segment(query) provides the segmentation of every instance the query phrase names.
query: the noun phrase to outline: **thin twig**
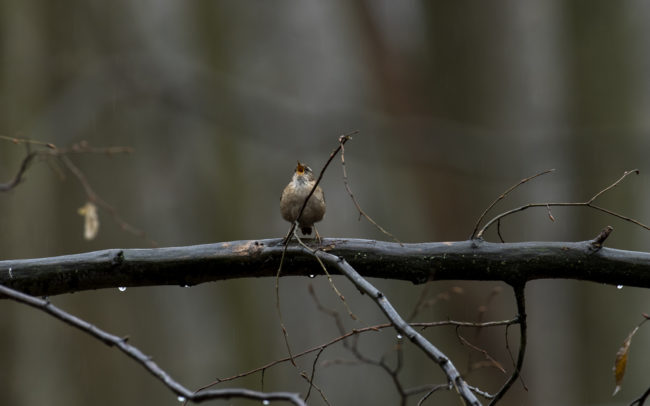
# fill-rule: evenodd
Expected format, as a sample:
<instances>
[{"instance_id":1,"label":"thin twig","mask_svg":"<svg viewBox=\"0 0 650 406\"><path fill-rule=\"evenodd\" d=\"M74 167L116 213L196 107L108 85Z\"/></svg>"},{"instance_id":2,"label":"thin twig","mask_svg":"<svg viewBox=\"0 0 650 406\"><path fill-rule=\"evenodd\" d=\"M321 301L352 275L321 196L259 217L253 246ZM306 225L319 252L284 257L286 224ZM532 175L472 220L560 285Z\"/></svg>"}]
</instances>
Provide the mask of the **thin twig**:
<instances>
[{"instance_id":1,"label":"thin twig","mask_svg":"<svg viewBox=\"0 0 650 406\"><path fill-rule=\"evenodd\" d=\"M504 373L506 372L499 362L495 360L492 356L490 356L487 350L478 347L471 343L461 335L460 336L459 327L456 327L456 333L457 337L463 345L465 345L476 351L482 353L484 357L488 360L490 364L499 370Z\"/></svg>"},{"instance_id":2,"label":"thin twig","mask_svg":"<svg viewBox=\"0 0 650 406\"><path fill-rule=\"evenodd\" d=\"M54 144L26 138L15 137L11 137L3 135L0 135L0 139L8 141L16 144L35 145L44 146L52 149L56 149L56 146Z\"/></svg>"},{"instance_id":3,"label":"thin twig","mask_svg":"<svg viewBox=\"0 0 650 406\"><path fill-rule=\"evenodd\" d=\"M393 326L390 322L351 330L327 342L293 355L293 359L297 359L312 353L328 347L352 337L356 337L364 333L371 332L376 332ZM495 321L482 323L462 322L449 320L433 322L409 323L413 327L419 327L423 329L431 327L447 326L484 327L488 327L505 326L516 323L516 319L511 320ZM278 359L256 368L225 378L220 378L208 384L197 389L199 391L221 383L236 380L268 369L280 364L292 361L290 356L284 358Z\"/></svg>"},{"instance_id":4,"label":"thin twig","mask_svg":"<svg viewBox=\"0 0 650 406\"><path fill-rule=\"evenodd\" d=\"M320 394L321 398L325 403L325 404L329 406L330 404L322 389L318 386L310 382L310 388L313 387ZM302 372L300 375L302 378L309 382L309 378L305 372Z\"/></svg>"},{"instance_id":5,"label":"thin twig","mask_svg":"<svg viewBox=\"0 0 650 406\"><path fill-rule=\"evenodd\" d=\"M11 180L5 183L0 184L0 192L5 192L10 190L16 187L20 183L32 160L36 157L42 155L38 152L32 152L28 153L21 163L18 171Z\"/></svg>"},{"instance_id":6,"label":"thin twig","mask_svg":"<svg viewBox=\"0 0 650 406\"><path fill-rule=\"evenodd\" d=\"M349 315L353 320L357 320L357 317L356 317L347 303L344 296L338 289L334 283L332 278L326 267L319 257L315 256L315 257L322 269L326 276L331 287L335 293L339 298L344 305ZM314 254L316 250L309 247L303 242L300 238L297 233L297 228L294 228L294 236L300 245L304 248L310 251Z\"/></svg>"},{"instance_id":7,"label":"thin twig","mask_svg":"<svg viewBox=\"0 0 650 406\"><path fill-rule=\"evenodd\" d=\"M289 240L292 235L297 223L298 223L305 209L310 197L312 196L323 177L326 170L333 159L347 141L351 139L353 134L354 135L360 131L356 130L349 133L339 136L339 146L333 150L325 164L321 170L317 179L309 193L305 199L302 205L296 220L292 225L283 243L287 244Z\"/></svg>"},{"instance_id":8,"label":"thin twig","mask_svg":"<svg viewBox=\"0 0 650 406\"><path fill-rule=\"evenodd\" d=\"M396 242L402 245L401 241L392 234L386 230L375 221L368 215L363 211L353 193L349 184L344 155L344 145L345 140L340 139L341 155L341 162L343 174L343 181L346 189L354 204L356 208L359 213L359 218L364 217L379 230L384 234L392 239Z\"/></svg>"},{"instance_id":9,"label":"thin twig","mask_svg":"<svg viewBox=\"0 0 650 406\"><path fill-rule=\"evenodd\" d=\"M429 398L432 394L441 389L447 389L447 390L451 389L451 384L441 384L433 387L418 401L417 406L421 406L424 402L425 400Z\"/></svg>"},{"instance_id":10,"label":"thin twig","mask_svg":"<svg viewBox=\"0 0 650 406\"><path fill-rule=\"evenodd\" d=\"M646 400L650 397L650 387L648 387L644 393L639 397L630 403L630 406L642 406L644 405Z\"/></svg>"},{"instance_id":11,"label":"thin twig","mask_svg":"<svg viewBox=\"0 0 650 406\"><path fill-rule=\"evenodd\" d=\"M32 145L43 146L48 148L35 151L29 151L22 161L18 171L11 181L0 184L0 192L6 192L16 187L22 180L32 161L36 158L44 159L50 164L58 162L70 171L78 180L81 184L89 201L95 203L101 208L110 214L113 219L123 230L146 240L153 246L157 246L156 242L146 237L145 232L135 227L122 219L117 210L100 198L94 191L82 170L74 164L68 155L75 154L87 154L89 153L110 155L133 152L133 148L120 146L112 147L103 147L99 148L90 146L85 142L73 145L69 148L58 148L52 144L34 140L15 138L0 136L0 139L5 139L16 143L25 144L28 148ZM59 172L60 177L63 172Z\"/></svg>"},{"instance_id":12,"label":"thin twig","mask_svg":"<svg viewBox=\"0 0 650 406\"><path fill-rule=\"evenodd\" d=\"M156 241L149 239L144 231L137 228L127 222L121 217L116 209L102 199L95 193L85 175L72 161L67 155L61 155L60 158L61 161L79 181L84 189L88 200L96 204L101 208L110 214L114 221L119 225L121 229L138 237L145 239L154 246L158 245Z\"/></svg>"},{"instance_id":13,"label":"thin twig","mask_svg":"<svg viewBox=\"0 0 650 406\"><path fill-rule=\"evenodd\" d=\"M470 237L470 239L478 238L477 233L480 224L489 211L500 201L505 198L508 194L521 185L535 178L551 172L555 171L555 169L550 169L541 172L529 177L525 178L521 180L516 184L512 186L503 193L498 197L486 208L477 221Z\"/></svg>"},{"instance_id":14,"label":"thin twig","mask_svg":"<svg viewBox=\"0 0 650 406\"><path fill-rule=\"evenodd\" d=\"M408 338L430 358L439 365L448 378L454 385L456 389L465 402L473 406L481 404L469 389L458 371L449 358L430 342L420 334L403 319L388 300L385 295L372 285L342 258L322 251L317 251L314 255L318 256L325 262L335 267L343 274L360 290L371 298L378 306L384 314L391 322L399 333Z\"/></svg>"},{"instance_id":15,"label":"thin twig","mask_svg":"<svg viewBox=\"0 0 650 406\"><path fill-rule=\"evenodd\" d=\"M518 318L520 329L520 341L517 362L511 375L499 391L495 394L490 403L490 406L494 405L503 397L520 375L523 364L527 343L527 319L525 303L525 297L524 293L525 283L512 286L514 291L517 307Z\"/></svg>"},{"instance_id":16,"label":"thin twig","mask_svg":"<svg viewBox=\"0 0 650 406\"><path fill-rule=\"evenodd\" d=\"M604 189L595 194L592 198L587 201L586 204L590 204L603 194L611 189L615 187L621 182L629 175L633 173L634 173L639 176L640 172L638 169L632 169L634 170L625 171L623 175L617 180L613 183Z\"/></svg>"},{"instance_id":17,"label":"thin twig","mask_svg":"<svg viewBox=\"0 0 650 406\"><path fill-rule=\"evenodd\" d=\"M582 202L557 202L531 203L509 210L498 215L486 223L482 229L476 233L474 238L482 238L486 230L495 222L499 223L501 219L514 213L535 207L546 207L547 209L550 207L587 207L610 215L637 225L647 230L650 230L650 226L644 224L634 219L617 213L610 210L593 204L594 201L604 193L615 187L629 175L633 173L639 174L639 170L635 169L633 170L627 171L617 180L613 183L592 196L589 200Z\"/></svg>"},{"instance_id":18,"label":"thin twig","mask_svg":"<svg viewBox=\"0 0 650 406\"><path fill-rule=\"evenodd\" d=\"M275 283L276 305L276 309L280 325L283 335L284 342L289 355L289 359L294 367L297 367L297 365L292 354L290 343L288 337L288 332L284 324L281 310L279 289L280 283L280 276L286 253L289 244L285 244L282 253L279 266L276 274Z\"/></svg>"},{"instance_id":19,"label":"thin twig","mask_svg":"<svg viewBox=\"0 0 650 406\"><path fill-rule=\"evenodd\" d=\"M308 378L306 378L309 383L309 388L306 395L304 399L306 402L309 398L312 388L314 385L313 383L316 371L316 367L319 359L322 353L325 349L325 347L324 347L319 350L314 359L312 366L311 376Z\"/></svg>"}]
</instances>

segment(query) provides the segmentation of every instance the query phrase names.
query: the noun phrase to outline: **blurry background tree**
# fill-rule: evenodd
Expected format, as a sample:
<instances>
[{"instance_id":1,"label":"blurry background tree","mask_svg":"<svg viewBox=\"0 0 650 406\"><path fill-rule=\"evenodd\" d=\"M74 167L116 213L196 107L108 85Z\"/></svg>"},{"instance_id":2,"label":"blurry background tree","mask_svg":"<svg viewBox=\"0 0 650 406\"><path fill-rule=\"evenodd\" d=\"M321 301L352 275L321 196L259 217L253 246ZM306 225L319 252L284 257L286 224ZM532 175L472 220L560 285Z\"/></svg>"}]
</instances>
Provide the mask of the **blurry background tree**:
<instances>
[{"instance_id":1,"label":"blurry background tree","mask_svg":"<svg viewBox=\"0 0 650 406\"><path fill-rule=\"evenodd\" d=\"M556 1L440 2L237 2L58 2L8 1L0 4L0 134L30 138L65 146L85 139L92 145L129 145L135 155L73 157L99 195L119 210L121 216L164 246L283 236L287 228L278 211L279 197L297 159L319 168L336 135L357 128L360 133L346 151L352 186L364 209L403 241L466 240L482 208L514 181L549 167L558 171L520 189L506 204L545 200L583 200L629 168L638 167L642 173L602 198L606 205L646 222L650 219L649 137L650 81L650 5L643 1L565 3ZM186 289L165 287L86 292L52 298L57 305L118 335L127 335L185 385L192 387L251 368L285 355L274 307L274 280L261 279L219 282ZM516 385L502 404L629 404L646 386L648 346L635 346L622 390L612 401L612 365L615 352L650 302L647 291L567 281L537 281L528 285L529 347L523 374L529 392ZM0 307L0 386L5 404L175 404L177 399L130 360L44 315L7 300ZM147 242L127 233L100 213L101 228L95 240L86 242L77 209L86 202L84 191L70 175L63 180L46 165L36 165L19 188L0 196L0 259L33 258L108 248L147 246ZM616 228L606 245L648 252L650 232L587 210L556 210L553 224L543 212L531 212L507 219L502 228L506 240L582 240L591 238L608 223ZM285 322L296 348L304 348L338 334L332 321L313 306L307 288L310 283L331 307L339 306L325 279L285 278L283 282ZM397 397L386 375L370 369L360 380L354 367L332 364L319 371L319 383L333 404L390 404ZM323 182L329 209L319 228L320 235L385 238L370 225L359 221L340 178L340 168L333 166ZM439 282L430 287L434 292L456 292L426 313L428 319L476 319L496 284ZM405 282L375 281L400 309L410 309L422 288ZM0 143L0 182L12 176L24 155L24 146ZM470 357L449 330L431 330L428 336L453 358ZM483 317L503 320L514 315L513 299L505 293L491 300ZM265 389L301 390L305 383L280 370L265 377ZM418 383L431 381L431 366L413 355L403 380ZM352 309L367 323L384 322L371 303L349 294ZM482 345L506 361L502 333L481 332ZM395 341L392 333L364 343L370 353L381 356ZM494 392L504 377L493 372L471 382ZM453 393L436 398L457 404ZM259 386L259 377L251 377L244 385ZM345 357L333 349L324 359ZM344 294L355 290L340 282ZM634 340L648 340L642 330Z\"/></svg>"}]
</instances>

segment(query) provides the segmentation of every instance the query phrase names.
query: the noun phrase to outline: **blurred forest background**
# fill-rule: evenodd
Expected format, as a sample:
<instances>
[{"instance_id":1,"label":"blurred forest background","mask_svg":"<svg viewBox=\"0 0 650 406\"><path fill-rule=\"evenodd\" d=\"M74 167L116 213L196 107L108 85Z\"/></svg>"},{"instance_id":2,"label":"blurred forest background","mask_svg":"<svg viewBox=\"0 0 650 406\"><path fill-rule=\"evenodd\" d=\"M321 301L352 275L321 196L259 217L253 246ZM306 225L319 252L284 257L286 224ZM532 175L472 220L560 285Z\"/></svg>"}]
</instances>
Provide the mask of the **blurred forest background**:
<instances>
[{"instance_id":1,"label":"blurred forest background","mask_svg":"<svg viewBox=\"0 0 650 406\"><path fill-rule=\"evenodd\" d=\"M584 201L631 168L642 171L602 197L601 205L650 223L650 4L646 1L493 1L489 2L293 1L259 2L219 1L129 1L45 2L12 0L0 2L0 134L69 146L84 140L94 146L132 146L133 155L72 157L99 195L162 247L283 236L289 227L279 216L279 197L299 158L319 171L343 132L361 131L345 148L351 185L364 210L404 242L466 240L481 212L499 194L520 179L551 167L557 171L525 185L500 205L501 210L530 201ZM286 355L274 303L274 280L267 278L211 283L189 288L161 287L101 290L51 297L53 303L115 334L125 336L190 389L264 364ZM612 367L616 350L650 304L648 290L563 280L544 280L528 284L529 345L523 372L528 393L517 382L503 405L627 405L647 388L650 332L642 329L633 342L623 389L614 399ZM176 405L176 396L127 357L37 311L9 301L0 301L0 392L6 405ZM76 211L87 201L82 186L68 173L64 179L46 163L35 163L20 186L0 196L0 259L35 258L110 248L150 247L148 242L124 231L103 211L97 239L83 240L83 220ZM502 222L505 240L588 240L609 224L615 228L607 246L650 252L650 231L585 209L557 210L552 223L544 210L523 212ZM389 376L376 368L332 362L353 359L338 345L324 352L315 380L333 405L394 404L399 400ZM442 298L417 320L505 320L515 315L514 300L507 286L496 283L440 282L429 287L432 296ZM338 335L332 319L317 310L306 289L312 284L323 303L346 313L324 278L284 278L281 282L282 305L294 352L320 344ZM386 239L358 216L342 184L340 163L333 162L323 182L329 209L318 229L323 236ZM406 343L403 381L406 386L444 382L439 370ZM481 356L460 345L452 328L428 329L425 334L464 371ZM362 322L346 321L348 329L385 321L374 306L341 278L334 278ZM511 370L502 329L461 332ZM424 286L373 279L406 317ZM288 364L266 372L263 390L306 391L307 385ZM367 356L394 359L395 332L389 330L359 339ZM0 182L12 178L25 154L25 147L0 139ZM494 394L507 377L488 368L470 372L468 382ZM459 404L454 393L440 393L424 404ZM225 385L262 389L259 375ZM300 361L300 369L310 370L313 356ZM511 345L516 348L517 328L510 330ZM241 399L213 404L255 404ZM313 393L311 403L323 404Z\"/></svg>"}]
</instances>

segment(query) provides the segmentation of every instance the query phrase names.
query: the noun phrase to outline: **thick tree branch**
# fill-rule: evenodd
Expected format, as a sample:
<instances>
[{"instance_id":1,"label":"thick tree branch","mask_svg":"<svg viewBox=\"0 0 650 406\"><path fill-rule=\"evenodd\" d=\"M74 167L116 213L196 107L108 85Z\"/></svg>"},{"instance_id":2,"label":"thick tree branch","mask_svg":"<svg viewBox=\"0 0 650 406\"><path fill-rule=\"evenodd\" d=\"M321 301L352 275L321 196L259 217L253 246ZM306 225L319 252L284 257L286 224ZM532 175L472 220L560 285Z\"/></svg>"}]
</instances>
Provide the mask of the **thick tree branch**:
<instances>
[{"instance_id":1,"label":"thick tree branch","mask_svg":"<svg viewBox=\"0 0 650 406\"><path fill-rule=\"evenodd\" d=\"M404 244L358 239L324 239L321 246L326 252L345 258L362 276L404 280L421 283L431 280L493 280L518 285L529 280L551 278L582 280L609 284L650 288L650 253L620 250L604 247L594 251L593 241L573 242L552 242L490 243L479 240L455 242ZM0 261L0 284L37 296L47 296L77 291L124 286L193 285L210 281L247 277L271 277L276 275L278 264L284 248L279 239L235 241L194 246L146 249L114 249L48 258ZM324 274L319 264L297 244L292 243L288 248L282 272L283 276Z\"/></svg>"}]
</instances>

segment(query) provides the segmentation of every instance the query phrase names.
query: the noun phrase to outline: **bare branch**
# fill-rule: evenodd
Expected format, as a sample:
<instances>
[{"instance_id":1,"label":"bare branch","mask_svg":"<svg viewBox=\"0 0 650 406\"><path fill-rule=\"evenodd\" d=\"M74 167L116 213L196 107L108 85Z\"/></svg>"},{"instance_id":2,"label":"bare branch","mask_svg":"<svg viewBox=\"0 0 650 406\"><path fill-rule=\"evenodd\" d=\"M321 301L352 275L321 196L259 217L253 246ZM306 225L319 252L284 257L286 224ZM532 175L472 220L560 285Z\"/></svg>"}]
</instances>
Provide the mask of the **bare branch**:
<instances>
[{"instance_id":1,"label":"bare branch","mask_svg":"<svg viewBox=\"0 0 650 406\"><path fill-rule=\"evenodd\" d=\"M371 298L378 306L394 326L397 331L408 338L430 358L439 365L449 380L456 388L461 397L470 405L480 405L480 403L471 391L449 358L440 351L407 323L392 306L384 294L377 289L365 279L344 259L335 255L321 251L315 251L314 255L318 256L324 262L337 269L343 274L360 290Z\"/></svg>"},{"instance_id":2,"label":"bare branch","mask_svg":"<svg viewBox=\"0 0 650 406\"><path fill-rule=\"evenodd\" d=\"M486 223L484 227L479 231L472 234L475 238L481 239L488 228L496 222L499 224L501 219L514 213L523 211L530 208L537 207L546 207L550 215L550 207L587 207L605 213L636 225L650 231L650 226L649 226L627 216L622 215L605 208L592 204L596 199L606 192L617 186L621 182L629 175L633 173L639 174L639 170L635 169L626 172L617 180L591 197L589 200L582 202L555 202L531 203L509 210L498 215ZM554 220L552 216L549 217ZM502 241L504 240L500 237Z\"/></svg>"},{"instance_id":3,"label":"bare branch","mask_svg":"<svg viewBox=\"0 0 650 406\"><path fill-rule=\"evenodd\" d=\"M0 183L0 192L5 192L10 190L16 187L21 181L32 160L41 154L38 152L31 152L24 158L16 174L11 180L5 183Z\"/></svg>"},{"instance_id":4,"label":"bare branch","mask_svg":"<svg viewBox=\"0 0 650 406\"><path fill-rule=\"evenodd\" d=\"M125 231L130 233L140 238L147 239L152 246L158 246L157 242L146 237L146 233L130 224L123 219L115 208L103 200L95 193L85 175L72 161L67 155L61 155L60 160L78 180L84 189L87 197L90 201L96 204L112 216L113 220ZM89 151L81 150L85 152L98 152L98 149L94 149Z\"/></svg>"},{"instance_id":5,"label":"bare branch","mask_svg":"<svg viewBox=\"0 0 650 406\"><path fill-rule=\"evenodd\" d=\"M296 393L280 392L271 392L267 393L237 388L232 389L208 390L194 392L186 388L176 381L153 361L151 357L146 355L137 348L127 343L126 339L106 332L88 322L66 312L53 305L49 301L36 298L0 285L0 294L11 299L38 309L86 333L111 347L115 347L134 360L177 395L193 402L198 403L212 399L245 398L259 400L283 400L299 406L305 406L304 402Z\"/></svg>"},{"instance_id":6,"label":"bare branch","mask_svg":"<svg viewBox=\"0 0 650 406\"><path fill-rule=\"evenodd\" d=\"M491 400L490 406L494 405L503 397L520 375L523 364L527 343L527 318L525 305L524 284L520 284L513 286L517 306L519 326L520 326L520 341L517 362L512 374L499 391L494 396Z\"/></svg>"},{"instance_id":7,"label":"bare branch","mask_svg":"<svg viewBox=\"0 0 650 406\"><path fill-rule=\"evenodd\" d=\"M321 354L324 351L325 347L322 347L318 352L316 356L313 361L311 374L309 377L305 376L305 378L309 384L309 388L305 397L305 401L307 401L310 395L311 391L314 386L314 379L316 371L316 367ZM326 401L326 399L323 394L319 389L317 389L321 394L323 399Z\"/></svg>"},{"instance_id":8,"label":"bare branch","mask_svg":"<svg viewBox=\"0 0 650 406\"><path fill-rule=\"evenodd\" d=\"M392 239L394 241L401 244L401 241L397 239L394 235L387 231L362 210L361 206L356 199L350 187L346 168L345 159L345 155L344 142L346 141L340 138L341 156L341 162L343 174L343 180L345 187L357 210L359 214L359 220L362 216L367 220L385 235Z\"/></svg>"},{"instance_id":9,"label":"bare branch","mask_svg":"<svg viewBox=\"0 0 650 406\"><path fill-rule=\"evenodd\" d=\"M650 288L650 253L620 250L604 247L594 253L591 241L573 242L532 242L500 244L477 240L456 242L404 244L356 239L323 239L323 244L329 253L345 258L363 276L410 281L420 283L435 280L500 280L512 285L536 279L575 279L615 285ZM237 241L182 247L143 249L114 249L47 258L0 261L0 283L35 296L48 296L92 289L163 285L189 286L211 281L249 277L274 277L284 248L281 239ZM323 275L323 271L315 260L298 245L289 244L282 276L296 276ZM337 274L334 268L330 273Z\"/></svg>"},{"instance_id":10,"label":"bare branch","mask_svg":"<svg viewBox=\"0 0 650 406\"><path fill-rule=\"evenodd\" d=\"M58 148L52 144L33 140L0 136L0 138L19 144L25 144L28 148L32 145L48 147L35 151L30 151L24 158L16 174L10 181L0 184L0 192L6 192L18 186L32 162L36 158L46 161L59 175L63 176L63 168L67 168L81 184L89 201L94 203L111 215L113 219L123 230L146 240L153 246L157 246L156 242L147 238L144 232L125 221L113 207L99 197L94 191L82 170L73 163L69 156L75 154L98 154L111 155L129 153L134 152L131 147L116 146L112 147L92 147L87 142L83 141L68 148ZM59 163L62 167L53 165Z\"/></svg>"},{"instance_id":11,"label":"bare branch","mask_svg":"<svg viewBox=\"0 0 650 406\"><path fill-rule=\"evenodd\" d=\"M496 204L507 196L511 192L518 187L527 182L535 178L551 172L555 171L555 169L550 169L541 172L529 177L525 178L521 180L516 184L512 186L503 193L498 197L486 208L477 221L470 237L470 239L476 238L478 229L481 223L487 214ZM549 211L550 214L550 208Z\"/></svg>"}]
</instances>

